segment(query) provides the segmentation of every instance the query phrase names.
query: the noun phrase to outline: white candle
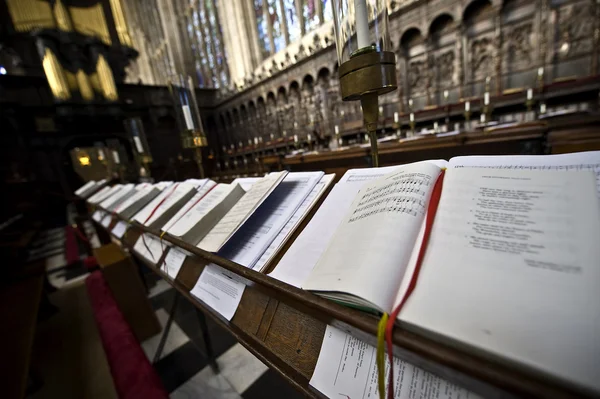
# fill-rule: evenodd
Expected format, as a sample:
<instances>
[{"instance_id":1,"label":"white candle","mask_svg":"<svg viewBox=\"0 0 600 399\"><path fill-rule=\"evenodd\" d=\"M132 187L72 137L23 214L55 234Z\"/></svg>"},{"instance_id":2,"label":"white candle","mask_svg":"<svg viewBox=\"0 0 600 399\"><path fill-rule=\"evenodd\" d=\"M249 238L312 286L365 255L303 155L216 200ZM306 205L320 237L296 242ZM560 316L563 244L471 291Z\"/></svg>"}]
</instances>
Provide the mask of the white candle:
<instances>
[{"instance_id":1,"label":"white candle","mask_svg":"<svg viewBox=\"0 0 600 399\"><path fill-rule=\"evenodd\" d=\"M116 164L120 164L120 158L118 152L113 150L112 153L114 161Z\"/></svg>"},{"instance_id":2,"label":"white candle","mask_svg":"<svg viewBox=\"0 0 600 399\"><path fill-rule=\"evenodd\" d=\"M307 139L309 142L313 139L312 138L311 134L309 134L307 135Z\"/></svg>"},{"instance_id":3,"label":"white candle","mask_svg":"<svg viewBox=\"0 0 600 399\"><path fill-rule=\"evenodd\" d=\"M486 116L483 112L480 116L480 121L481 123L485 123L486 119Z\"/></svg>"},{"instance_id":4,"label":"white candle","mask_svg":"<svg viewBox=\"0 0 600 399\"><path fill-rule=\"evenodd\" d=\"M227 151L227 147L225 146L222 147L224 153L225 152Z\"/></svg>"},{"instance_id":5,"label":"white candle","mask_svg":"<svg viewBox=\"0 0 600 399\"><path fill-rule=\"evenodd\" d=\"M449 94L448 90L444 90L443 95L445 100L447 100L449 95Z\"/></svg>"},{"instance_id":6,"label":"white candle","mask_svg":"<svg viewBox=\"0 0 600 399\"><path fill-rule=\"evenodd\" d=\"M98 149L98 160L103 161L105 157L104 153L102 149Z\"/></svg>"},{"instance_id":7,"label":"white candle","mask_svg":"<svg viewBox=\"0 0 600 399\"><path fill-rule=\"evenodd\" d=\"M286 137L287 133L286 130L283 130L282 132L282 136L285 137Z\"/></svg>"},{"instance_id":8,"label":"white candle","mask_svg":"<svg viewBox=\"0 0 600 399\"><path fill-rule=\"evenodd\" d=\"M410 122L414 122L414 113L410 113L409 119L410 117Z\"/></svg>"},{"instance_id":9,"label":"white candle","mask_svg":"<svg viewBox=\"0 0 600 399\"><path fill-rule=\"evenodd\" d=\"M334 126L334 131L337 136L339 133L339 126L337 125Z\"/></svg>"},{"instance_id":10,"label":"white candle","mask_svg":"<svg viewBox=\"0 0 600 399\"><path fill-rule=\"evenodd\" d=\"M366 142L370 142L370 138L367 133L366 135L365 133L364 138L364 139Z\"/></svg>"},{"instance_id":11,"label":"white candle","mask_svg":"<svg viewBox=\"0 0 600 399\"><path fill-rule=\"evenodd\" d=\"M394 123L398 123L399 121L399 116L398 112L394 112Z\"/></svg>"},{"instance_id":12,"label":"white candle","mask_svg":"<svg viewBox=\"0 0 600 399\"><path fill-rule=\"evenodd\" d=\"M437 133L439 131L439 127L438 122L434 122L434 131Z\"/></svg>"},{"instance_id":13,"label":"white candle","mask_svg":"<svg viewBox=\"0 0 600 399\"><path fill-rule=\"evenodd\" d=\"M295 120L294 124L294 128L295 130L298 126L298 124Z\"/></svg>"},{"instance_id":14,"label":"white candle","mask_svg":"<svg viewBox=\"0 0 600 399\"><path fill-rule=\"evenodd\" d=\"M543 102L540 106L540 113L542 114L546 113L546 104L544 103Z\"/></svg>"},{"instance_id":15,"label":"white candle","mask_svg":"<svg viewBox=\"0 0 600 399\"><path fill-rule=\"evenodd\" d=\"M489 98L490 100L489 92L485 92L484 95L484 105L489 105Z\"/></svg>"},{"instance_id":16,"label":"white candle","mask_svg":"<svg viewBox=\"0 0 600 399\"><path fill-rule=\"evenodd\" d=\"M367 7L366 0L354 0L355 16L356 29L357 35L358 49L370 46L369 31L368 20Z\"/></svg>"},{"instance_id":17,"label":"white candle","mask_svg":"<svg viewBox=\"0 0 600 399\"><path fill-rule=\"evenodd\" d=\"M254 140L254 144L257 145L258 143L258 138L255 137Z\"/></svg>"},{"instance_id":18,"label":"white candle","mask_svg":"<svg viewBox=\"0 0 600 399\"><path fill-rule=\"evenodd\" d=\"M383 107L381 106L379 106L379 114L383 114Z\"/></svg>"},{"instance_id":19,"label":"white candle","mask_svg":"<svg viewBox=\"0 0 600 399\"><path fill-rule=\"evenodd\" d=\"M243 143L240 141L238 144L238 148L242 148L243 147Z\"/></svg>"},{"instance_id":20,"label":"white candle","mask_svg":"<svg viewBox=\"0 0 600 399\"><path fill-rule=\"evenodd\" d=\"M274 138L274 134L272 132L270 135L271 140L275 139Z\"/></svg>"},{"instance_id":21,"label":"white candle","mask_svg":"<svg viewBox=\"0 0 600 399\"><path fill-rule=\"evenodd\" d=\"M252 140L250 139L248 139L248 145L252 145Z\"/></svg>"},{"instance_id":22,"label":"white candle","mask_svg":"<svg viewBox=\"0 0 600 399\"><path fill-rule=\"evenodd\" d=\"M538 70L538 77L542 77L544 74L544 69L543 67L539 67Z\"/></svg>"},{"instance_id":23,"label":"white candle","mask_svg":"<svg viewBox=\"0 0 600 399\"><path fill-rule=\"evenodd\" d=\"M411 109L413 105L413 102L412 98L408 100L408 105Z\"/></svg>"},{"instance_id":24,"label":"white candle","mask_svg":"<svg viewBox=\"0 0 600 399\"><path fill-rule=\"evenodd\" d=\"M261 137L259 137L259 143L263 144L261 143L263 143L263 138Z\"/></svg>"},{"instance_id":25,"label":"white candle","mask_svg":"<svg viewBox=\"0 0 600 399\"><path fill-rule=\"evenodd\" d=\"M235 148L234 144L231 144L230 147L233 151Z\"/></svg>"},{"instance_id":26,"label":"white candle","mask_svg":"<svg viewBox=\"0 0 600 399\"><path fill-rule=\"evenodd\" d=\"M297 143L298 141L298 136L296 135L294 135L294 142Z\"/></svg>"},{"instance_id":27,"label":"white candle","mask_svg":"<svg viewBox=\"0 0 600 399\"><path fill-rule=\"evenodd\" d=\"M470 111L470 103L471 102L467 101L465 103L465 111L468 112Z\"/></svg>"},{"instance_id":28,"label":"white candle","mask_svg":"<svg viewBox=\"0 0 600 399\"><path fill-rule=\"evenodd\" d=\"M527 100L531 100L533 96L533 92L531 88L530 87L527 91Z\"/></svg>"}]
</instances>

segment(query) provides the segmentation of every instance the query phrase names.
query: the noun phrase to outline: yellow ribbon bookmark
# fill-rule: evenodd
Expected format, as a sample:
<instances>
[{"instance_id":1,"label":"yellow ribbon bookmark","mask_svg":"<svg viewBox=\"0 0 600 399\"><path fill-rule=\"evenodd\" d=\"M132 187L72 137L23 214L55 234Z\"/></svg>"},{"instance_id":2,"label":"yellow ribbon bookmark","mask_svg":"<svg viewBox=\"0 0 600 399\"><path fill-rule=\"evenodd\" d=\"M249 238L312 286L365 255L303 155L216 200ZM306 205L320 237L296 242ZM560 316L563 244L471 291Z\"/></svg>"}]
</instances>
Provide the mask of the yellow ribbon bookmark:
<instances>
[{"instance_id":1,"label":"yellow ribbon bookmark","mask_svg":"<svg viewBox=\"0 0 600 399\"><path fill-rule=\"evenodd\" d=\"M376 361L378 372L378 381L379 395L380 399L385 399L385 386L386 382L385 375L385 331L389 316L387 313L383 313L383 314L378 324L377 345Z\"/></svg>"}]
</instances>

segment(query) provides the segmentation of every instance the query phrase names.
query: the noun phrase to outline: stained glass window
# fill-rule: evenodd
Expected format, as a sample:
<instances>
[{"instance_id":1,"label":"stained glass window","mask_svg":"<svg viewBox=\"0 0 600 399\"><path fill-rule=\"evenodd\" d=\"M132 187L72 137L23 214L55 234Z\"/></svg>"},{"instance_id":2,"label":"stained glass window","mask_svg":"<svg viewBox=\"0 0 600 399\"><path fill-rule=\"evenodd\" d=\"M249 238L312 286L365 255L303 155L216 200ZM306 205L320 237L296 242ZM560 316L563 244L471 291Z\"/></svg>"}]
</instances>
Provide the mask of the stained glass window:
<instances>
[{"instance_id":1,"label":"stained glass window","mask_svg":"<svg viewBox=\"0 0 600 399\"><path fill-rule=\"evenodd\" d=\"M272 27L273 43L274 41L275 53L285 48L286 44L285 39L285 34L283 30L281 17L282 13L280 8L280 4L279 0L269 0L269 5L268 9Z\"/></svg>"},{"instance_id":2,"label":"stained glass window","mask_svg":"<svg viewBox=\"0 0 600 399\"><path fill-rule=\"evenodd\" d=\"M318 6L317 2L323 1L321 0L302 0L303 4L303 12L305 27L305 32L309 32L318 27L320 23L319 18L317 7Z\"/></svg>"},{"instance_id":3,"label":"stained glass window","mask_svg":"<svg viewBox=\"0 0 600 399\"><path fill-rule=\"evenodd\" d=\"M295 0L283 0L286 20L290 43L296 41L301 37L301 32L300 21L297 14L297 10L295 4Z\"/></svg>"},{"instance_id":4,"label":"stained glass window","mask_svg":"<svg viewBox=\"0 0 600 399\"><path fill-rule=\"evenodd\" d=\"M268 31L267 21L265 18L264 2L267 0L254 0L256 19L257 17L257 26L258 34L262 52L264 59L270 55L270 45Z\"/></svg>"}]
</instances>

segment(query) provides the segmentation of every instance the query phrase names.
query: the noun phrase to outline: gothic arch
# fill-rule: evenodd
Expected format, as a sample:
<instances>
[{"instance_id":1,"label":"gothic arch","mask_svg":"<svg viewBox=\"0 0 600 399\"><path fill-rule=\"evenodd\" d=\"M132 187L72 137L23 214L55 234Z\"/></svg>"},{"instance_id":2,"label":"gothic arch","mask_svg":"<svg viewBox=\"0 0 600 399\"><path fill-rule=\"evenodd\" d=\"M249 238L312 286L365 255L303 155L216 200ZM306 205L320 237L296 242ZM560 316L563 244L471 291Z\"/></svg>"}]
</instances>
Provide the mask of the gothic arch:
<instances>
[{"instance_id":1,"label":"gothic arch","mask_svg":"<svg viewBox=\"0 0 600 399\"><path fill-rule=\"evenodd\" d=\"M413 35L417 32L420 36L421 35L421 31L420 27L415 24L412 24L407 27L403 30L401 35L399 37L398 44L398 48L401 49L403 44L406 40L407 36L409 36Z\"/></svg>"}]
</instances>

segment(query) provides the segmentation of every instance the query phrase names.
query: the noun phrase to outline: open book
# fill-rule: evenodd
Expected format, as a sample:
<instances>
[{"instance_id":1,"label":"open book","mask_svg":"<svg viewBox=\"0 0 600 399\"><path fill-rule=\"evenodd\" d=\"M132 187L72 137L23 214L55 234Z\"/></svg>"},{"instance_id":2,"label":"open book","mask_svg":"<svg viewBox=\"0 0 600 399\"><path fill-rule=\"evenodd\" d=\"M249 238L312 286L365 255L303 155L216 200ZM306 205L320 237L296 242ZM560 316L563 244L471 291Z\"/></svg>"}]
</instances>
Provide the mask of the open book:
<instances>
[{"instance_id":1,"label":"open book","mask_svg":"<svg viewBox=\"0 0 600 399\"><path fill-rule=\"evenodd\" d=\"M98 204L119 190L121 186L122 185L118 184L116 185L111 187L107 186L104 187L86 200L91 204L96 205Z\"/></svg>"},{"instance_id":2,"label":"open book","mask_svg":"<svg viewBox=\"0 0 600 399\"><path fill-rule=\"evenodd\" d=\"M112 195L103 201L98 205L102 208L110 212L111 212L129 196L135 191L135 185L130 183L131 184L126 184L120 187L120 189Z\"/></svg>"},{"instance_id":3,"label":"open book","mask_svg":"<svg viewBox=\"0 0 600 399\"><path fill-rule=\"evenodd\" d=\"M172 185L166 188L138 213L134 216L134 220L145 226L152 228L160 228L175 215L179 209L187 203L197 192L195 184L187 182L180 182Z\"/></svg>"},{"instance_id":4,"label":"open book","mask_svg":"<svg viewBox=\"0 0 600 399\"><path fill-rule=\"evenodd\" d=\"M219 250L237 230L269 196L281 182L287 174L287 171L269 173L251 186L251 188L209 232L196 246L207 251L215 252Z\"/></svg>"},{"instance_id":5,"label":"open book","mask_svg":"<svg viewBox=\"0 0 600 399\"><path fill-rule=\"evenodd\" d=\"M222 184L218 184L207 193L199 198L192 198L190 204L181 209L186 212L176 214L165 226L163 230L174 236L179 238L195 246L239 200L245 193L239 184Z\"/></svg>"},{"instance_id":6,"label":"open book","mask_svg":"<svg viewBox=\"0 0 600 399\"><path fill-rule=\"evenodd\" d=\"M127 219L131 218L161 192L161 186L147 183L143 183L136 186L136 191L115 208L115 212L120 216Z\"/></svg>"},{"instance_id":7,"label":"open book","mask_svg":"<svg viewBox=\"0 0 600 399\"><path fill-rule=\"evenodd\" d=\"M94 181L92 180L88 182L74 192L75 195L81 198L87 198L91 196L103 187L104 187L106 183L106 179L103 179L99 181Z\"/></svg>"},{"instance_id":8,"label":"open book","mask_svg":"<svg viewBox=\"0 0 600 399\"><path fill-rule=\"evenodd\" d=\"M446 172L438 208L416 288L399 317L408 327L436 338L465 346L596 392L600 390L600 347L598 340L600 309L597 293L600 289L600 246L596 245L600 232L600 210L592 164L568 168L494 168L481 162L477 168L450 168ZM431 163L421 162L400 167L395 171L362 187L303 287L325 297L351 306L389 313L401 301L411 280L422 241L425 219L434 185L441 169Z\"/></svg>"}]
</instances>

